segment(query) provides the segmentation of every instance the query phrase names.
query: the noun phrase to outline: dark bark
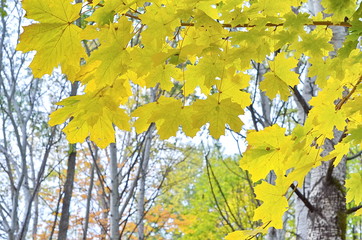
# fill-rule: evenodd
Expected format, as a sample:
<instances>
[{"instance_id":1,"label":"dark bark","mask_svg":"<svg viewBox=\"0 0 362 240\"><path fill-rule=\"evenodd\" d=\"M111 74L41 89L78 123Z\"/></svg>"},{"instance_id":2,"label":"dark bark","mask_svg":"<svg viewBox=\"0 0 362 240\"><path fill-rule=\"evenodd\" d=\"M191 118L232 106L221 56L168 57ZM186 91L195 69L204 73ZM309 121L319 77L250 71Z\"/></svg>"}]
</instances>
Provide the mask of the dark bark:
<instances>
[{"instance_id":1,"label":"dark bark","mask_svg":"<svg viewBox=\"0 0 362 240\"><path fill-rule=\"evenodd\" d=\"M76 148L75 144L71 144L70 147L70 151L68 159L68 164L66 180L64 187L64 195L62 208L62 212L59 224L59 229L58 240L66 240L67 238L67 232L69 224L70 210L70 206L73 189L74 179L75 174L76 156Z\"/></svg>"}]
</instances>

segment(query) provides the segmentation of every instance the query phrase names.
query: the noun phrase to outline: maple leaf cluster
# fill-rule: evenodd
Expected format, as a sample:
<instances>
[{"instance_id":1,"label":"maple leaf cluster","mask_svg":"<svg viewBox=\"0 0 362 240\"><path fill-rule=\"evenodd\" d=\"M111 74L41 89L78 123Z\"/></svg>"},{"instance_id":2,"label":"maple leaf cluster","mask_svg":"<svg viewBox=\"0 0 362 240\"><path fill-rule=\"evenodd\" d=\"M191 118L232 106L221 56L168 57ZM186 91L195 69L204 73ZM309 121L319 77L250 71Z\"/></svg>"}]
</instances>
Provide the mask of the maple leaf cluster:
<instances>
[{"instance_id":1,"label":"maple leaf cluster","mask_svg":"<svg viewBox=\"0 0 362 240\"><path fill-rule=\"evenodd\" d=\"M150 124L155 123L162 140L176 135L180 128L187 136L194 136L207 122L210 135L217 138L225 133L225 125L237 132L241 130L243 123L240 118L251 101L248 91L250 78L246 73L252 68L251 60L263 64L268 70L258 87L271 99L277 98L286 101L293 95L293 87L299 84L298 62L308 60L312 65L308 73L309 77L318 76L316 82L322 91L308 103L312 106L304 125L299 125L286 137L286 129L274 125L259 132L251 131L247 137L249 147L239 165L250 172L255 182L265 178L272 169L276 175L276 184L264 182L256 187L256 196L264 203L255 211L254 220L261 220L267 227L282 228L281 217L288 208L287 191L291 183L301 183L309 170L324 161L334 158L334 164L338 164L351 145L361 145L361 80L362 76L361 53L357 47L361 31L361 7L357 8L354 1L347 1L342 6L324 0L325 13L333 13L332 17L321 22L320 16L312 16L306 13L296 13L291 10L299 8L304 1L281 1L261 0L252 2L208 0L153 1L127 0L121 2L113 0L95 1L91 3L75 4L68 0L23 0L27 18L35 20L33 24L25 27L17 49L26 52L35 50L36 54L30 66L35 77L41 77L59 66L70 81L79 81L84 87L84 94L67 98L57 104L64 106L51 114L50 125L61 124L72 118L64 129L70 143L82 142L87 136L102 148L114 141L115 127L127 131L134 127L138 133L147 130ZM139 107L129 115L123 106L132 98L134 84L142 88L152 88L166 93L155 101ZM338 50L337 57L332 58L329 53L335 49L331 43L332 31L327 24L349 28L349 34L342 48ZM335 128L347 134L327 157L320 157L321 147L326 139L331 139ZM361 184L361 175L353 175L346 185L352 189L347 197L348 201L362 201L356 194L356 186ZM227 239L256 234L266 230L261 228L244 232L236 232ZM180 85L182 98L175 98L168 94ZM194 95L196 89L205 96L191 102L188 97ZM81 17L83 22L79 27L73 23ZM342 17L347 16L350 22L343 22ZM314 29L306 27L314 24Z\"/></svg>"}]
</instances>

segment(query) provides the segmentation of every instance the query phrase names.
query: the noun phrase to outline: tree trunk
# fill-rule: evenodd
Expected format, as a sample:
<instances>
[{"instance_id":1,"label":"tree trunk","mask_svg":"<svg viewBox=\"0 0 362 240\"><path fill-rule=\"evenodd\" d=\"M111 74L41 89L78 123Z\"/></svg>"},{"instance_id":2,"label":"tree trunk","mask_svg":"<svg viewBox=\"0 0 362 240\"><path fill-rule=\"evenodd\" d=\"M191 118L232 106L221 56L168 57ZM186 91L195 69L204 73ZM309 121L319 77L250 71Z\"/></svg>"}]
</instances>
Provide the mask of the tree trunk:
<instances>
[{"instance_id":1,"label":"tree trunk","mask_svg":"<svg viewBox=\"0 0 362 240\"><path fill-rule=\"evenodd\" d=\"M66 240L67 238L67 232L69 224L70 210L70 205L72 196L74 181L75 172L76 158L76 144L69 144L69 151L66 181L64 187L64 195L62 209L61 216L59 224L59 229L58 240ZM71 86L71 92L70 96L75 96L77 93L78 86L78 82L74 82Z\"/></svg>"},{"instance_id":2,"label":"tree trunk","mask_svg":"<svg viewBox=\"0 0 362 240\"><path fill-rule=\"evenodd\" d=\"M63 200L61 216L59 224L59 229L58 240L66 240L67 238L67 232L69 224L70 210L70 206L73 189L75 172L76 158L76 145L74 144L70 144L70 151L68 159L68 164L66 180L64 187L64 196Z\"/></svg>"},{"instance_id":3,"label":"tree trunk","mask_svg":"<svg viewBox=\"0 0 362 240\"><path fill-rule=\"evenodd\" d=\"M146 178L148 169L148 165L150 157L150 152L153 132L155 131L155 125L156 124L152 123L149 128L146 134L145 139L144 147L140 164L141 171L140 172L141 175L139 181L138 204L138 213L137 217L138 229L138 240L144 240L144 227L145 205L145 192ZM151 88L150 92L151 102L157 101L156 97L156 93L158 89L158 85L157 87Z\"/></svg>"},{"instance_id":4,"label":"tree trunk","mask_svg":"<svg viewBox=\"0 0 362 240\"><path fill-rule=\"evenodd\" d=\"M154 125L152 125L146 135L144 151L142 156L144 160L140 162L142 163L141 170L141 176L139 182L139 187L140 185L138 196L138 213L137 217L138 229L138 240L144 240L144 225L145 203L145 192L146 178L148 169L148 165L150 156L150 152L152 139L152 135L154 130Z\"/></svg>"},{"instance_id":5,"label":"tree trunk","mask_svg":"<svg viewBox=\"0 0 362 240\"><path fill-rule=\"evenodd\" d=\"M297 221L297 228L298 240L311 239L315 240L322 239L345 239L346 227L346 208L344 188L343 188L346 175L346 161L342 160L337 167L333 167L333 160L321 163L322 165L312 170L309 177L307 176L304 186L304 193L309 194L308 198L310 202L314 207L314 212L308 210L308 214L306 214L306 209L301 203L297 201L296 217ZM343 40L346 35L346 31L344 27L333 27L333 37L331 42L334 45L335 51L330 53L331 58L335 55L337 49L341 47ZM333 146L339 142L343 137L343 132L334 130L334 139L325 141L323 156L333 150ZM314 16L324 8L320 4L320 0L309 0L308 8ZM312 87L314 83L305 84L305 89L304 94L308 94L308 85ZM305 98L307 102L311 96L306 95ZM310 182L308 187L309 180Z\"/></svg>"},{"instance_id":6,"label":"tree trunk","mask_svg":"<svg viewBox=\"0 0 362 240\"><path fill-rule=\"evenodd\" d=\"M83 233L83 240L87 240L87 235L89 223L90 207L92 197L92 193L94 182L94 176L95 166L93 162L91 168L90 173L90 182L89 187L87 193L86 211L85 215ZM97 160L97 157L96 158Z\"/></svg>"},{"instance_id":7,"label":"tree trunk","mask_svg":"<svg viewBox=\"0 0 362 240\"><path fill-rule=\"evenodd\" d=\"M119 211L120 200L118 187L119 187L118 175L117 152L117 148L115 143L111 143L109 147L110 151L110 166L111 184L110 205L110 224L111 236L111 240L117 240L120 238L119 225L120 218Z\"/></svg>"},{"instance_id":8,"label":"tree trunk","mask_svg":"<svg viewBox=\"0 0 362 240\"><path fill-rule=\"evenodd\" d=\"M336 167L333 167L333 160L324 163L317 168L311 171L311 185L310 202L315 208L315 212L308 212L308 239L345 239L346 229L346 204L344 187L344 183L346 176L346 162L344 158ZM337 51L342 46L342 42L347 34L345 27L331 27L333 31L333 36L331 41L336 51L330 53L330 56L333 58ZM321 155L326 155L334 149L334 145L338 144L344 136L343 128L342 129L334 130L334 138L331 140L326 139L324 146L324 151Z\"/></svg>"},{"instance_id":9,"label":"tree trunk","mask_svg":"<svg viewBox=\"0 0 362 240\"><path fill-rule=\"evenodd\" d=\"M337 167L333 169L333 173L330 177L328 174L332 162L326 162L322 164L323 165L311 171L311 188L312 190L310 194L309 200L316 210L308 213L308 239L318 240L319 239L330 239L341 240L345 239L346 227L346 210L345 197L343 189L346 168L345 161L341 161Z\"/></svg>"}]
</instances>

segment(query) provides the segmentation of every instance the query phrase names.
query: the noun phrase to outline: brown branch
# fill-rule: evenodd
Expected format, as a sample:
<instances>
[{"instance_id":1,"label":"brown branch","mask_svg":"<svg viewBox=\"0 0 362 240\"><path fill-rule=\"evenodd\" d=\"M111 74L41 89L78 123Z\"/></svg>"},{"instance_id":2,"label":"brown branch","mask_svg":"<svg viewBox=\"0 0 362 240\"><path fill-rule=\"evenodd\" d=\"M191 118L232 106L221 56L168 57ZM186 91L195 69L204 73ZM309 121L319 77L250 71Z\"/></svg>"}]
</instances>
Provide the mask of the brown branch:
<instances>
[{"instance_id":1,"label":"brown branch","mask_svg":"<svg viewBox=\"0 0 362 240\"><path fill-rule=\"evenodd\" d=\"M300 93L298 89L297 90L297 85L296 85L293 87L289 86L293 92L298 101L302 107L305 114L308 115L311 108L310 107L304 98Z\"/></svg>"},{"instance_id":2,"label":"brown branch","mask_svg":"<svg viewBox=\"0 0 362 240\"><path fill-rule=\"evenodd\" d=\"M360 152L352 156L346 158L346 160L352 160L356 158L357 158L362 155L362 151L360 151Z\"/></svg>"},{"instance_id":3,"label":"brown branch","mask_svg":"<svg viewBox=\"0 0 362 240\"><path fill-rule=\"evenodd\" d=\"M346 210L346 214L350 214L357 211L358 210L362 208L362 205L358 205L360 206L350 208Z\"/></svg>"},{"instance_id":4,"label":"brown branch","mask_svg":"<svg viewBox=\"0 0 362 240\"><path fill-rule=\"evenodd\" d=\"M299 198L309 210L310 212L314 212L315 210L315 208L309 201L298 189L294 184L291 184L290 186L295 193L296 193Z\"/></svg>"},{"instance_id":5,"label":"brown branch","mask_svg":"<svg viewBox=\"0 0 362 240\"><path fill-rule=\"evenodd\" d=\"M352 25L350 23L346 22L342 22L334 23L330 21L314 21L309 24L305 24L305 26L313 26L311 25L320 26L335 26L352 27ZM258 25L252 24L239 24L234 26L231 24L220 24L225 28L236 28L240 27L249 28L255 27ZM271 27L279 27L284 25L284 23L274 24L276 23L268 23L264 26ZM181 26L194 26L194 23L181 23Z\"/></svg>"},{"instance_id":6,"label":"brown branch","mask_svg":"<svg viewBox=\"0 0 362 240\"><path fill-rule=\"evenodd\" d=\"M346 96L336 105L335 110L340 110L344 103L345 104L351 96L355 91L360 83L361 83L362 79L362 76L360 76L357 82L347 96Z\"/></svg>"},{"instance_id":7,"label":"brown branch","mask_svg":"<svg viewBox=\"0 0 362 240\"><path fill-rule=\"evenodd\" d=\"M312 21L311 23L303 24L306 26L335 26L352 27L351 23L345 22L336 22L336 23L329 21ZM257 26L258 25L252 24L246 24L248 23L242 24L233 25L231 24L226 23L220 25L224 28L237 28L241 27L246 28L252 28ZM273 23L268 23L264 25L267 27L280 27L284 25L284 23L277 23L279 24ZM138 20L142 20L137 16L133 15L129 13L126 13L122 15ZM191 26L195 26L195 23L189 23L181 22L181 26L189 27ZM208 26L202 25L202 27L206 27Z\"/></svg>"}]
</instances>

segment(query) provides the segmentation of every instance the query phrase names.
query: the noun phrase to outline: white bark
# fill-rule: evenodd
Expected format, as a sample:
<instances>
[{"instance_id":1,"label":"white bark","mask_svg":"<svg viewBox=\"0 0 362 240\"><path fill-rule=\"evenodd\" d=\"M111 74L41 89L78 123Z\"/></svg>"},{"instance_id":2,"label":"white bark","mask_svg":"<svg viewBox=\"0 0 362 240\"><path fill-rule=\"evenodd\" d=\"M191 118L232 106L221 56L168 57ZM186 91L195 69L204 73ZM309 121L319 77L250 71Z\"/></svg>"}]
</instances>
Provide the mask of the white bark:
<instances>
[{"instance_id":1,"label":"white bark","mask_svg":"<svg viewBox=\"0 0 362 240\"><path fill-rule=\"evenodd\" d=\"M138 204L138 213L137 217L138 229L138 240L144 240L144 225L145 203L145 192L146 178L148 169L148 165L150 157L150 150L151 146L153 129L153 125L152 124L150 131L147 132L147 135L145 141L144 153L143 154L143 159L141 169L142 167L139 183Z\"/></svg>"},{"instance_id":2,"label":"white bark","mask_svg":"<svg viewBox=\"0 0 362 240\"><path fill-rule=\"evenodd\" d=\"M111 143L109 147L110 153L110 161L111 159L110 166L111 184L110 205L110 223L111 239L113 240L117 240L120 238L119 225L120 218L119 211L119 203L120 205L119 193L118 186L119 188L118 173L117 148L115 143Z\"/></svg>"}]
</instances>

